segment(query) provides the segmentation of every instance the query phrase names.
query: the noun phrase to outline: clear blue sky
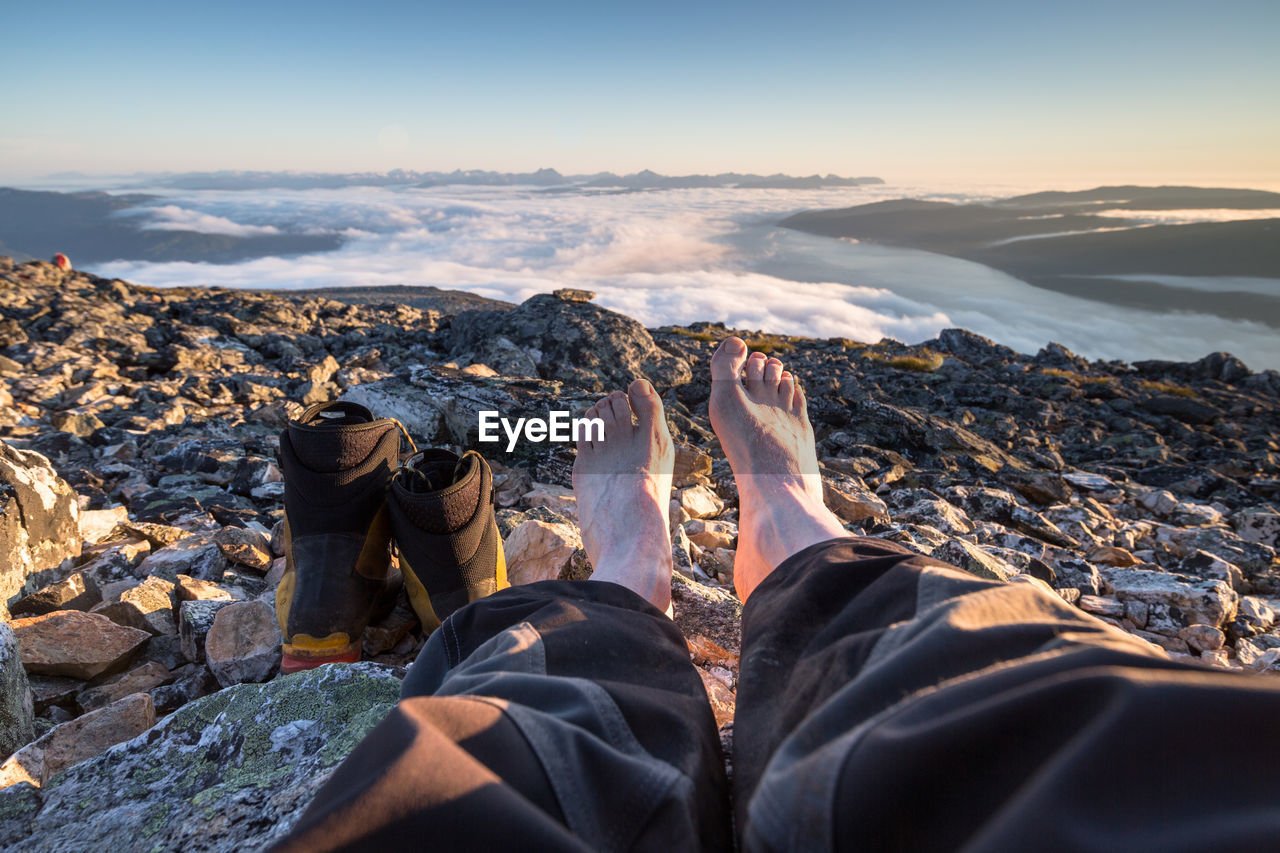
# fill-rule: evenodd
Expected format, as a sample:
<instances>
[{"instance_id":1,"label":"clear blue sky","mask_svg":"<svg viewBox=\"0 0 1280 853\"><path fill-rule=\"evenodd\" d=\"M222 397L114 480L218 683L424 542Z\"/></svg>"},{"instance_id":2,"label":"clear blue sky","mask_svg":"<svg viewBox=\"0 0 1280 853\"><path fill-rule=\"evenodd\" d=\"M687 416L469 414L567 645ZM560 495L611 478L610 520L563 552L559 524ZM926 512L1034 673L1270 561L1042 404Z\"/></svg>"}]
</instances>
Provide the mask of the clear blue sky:
<instances>
[{"instance_id":1,"label":"clear blue sky","mask_svg":"<svg viewBox=\"0 0 1280 853\"><path fill-rule=\"evenodd\" d=\"M64 170L107 172L238 168L336 171L477 168L513 171L551 166L566 172L656 170L668 173L723 171L878 174L894 180L973 180L1073 184L1120 180L1280 186L1280 3L1275 0L1073 0L1069 2L742 2L457 2L129 2L13 2L0 15L5 35L0 54L0 180Z\"/></svg>"}]
</instances>

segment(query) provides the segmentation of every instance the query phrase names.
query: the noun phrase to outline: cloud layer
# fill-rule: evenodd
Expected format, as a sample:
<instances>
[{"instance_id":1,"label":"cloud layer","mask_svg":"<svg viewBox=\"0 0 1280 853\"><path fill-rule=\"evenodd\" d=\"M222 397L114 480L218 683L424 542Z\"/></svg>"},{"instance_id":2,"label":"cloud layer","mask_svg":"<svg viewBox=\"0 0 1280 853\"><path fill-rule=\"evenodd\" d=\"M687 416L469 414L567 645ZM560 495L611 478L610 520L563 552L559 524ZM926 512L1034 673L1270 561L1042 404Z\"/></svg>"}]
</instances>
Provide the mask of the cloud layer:
<instances>
[{"instance_id":1,"label":"cloud layer","mask_svg":"<svg viewBox=\"0 0 1280 853\"><path fill-rule=\"evenodd\" d=\"M1172 315L1117 308L1040 290L987 267L929 253L829 240L773 227L778 219L803 209L846 206L905 196L972 201L1004 194L998 187L939 193L920 186L800 191L715 189L624 193L549 192L526 188L448 187L408 190L352 188L338 190L162 192L164 204L144 209L150 227L181 228L245 236L280 232L343 233L348 240L338 251L293 258L267 258L231 265L113 262L95 271L152 286L207 285L279 289L404 284L457 288L513 302L566 285L596 291L599 303L653 325L710 320L742 328L870 341L886 337L912 342L929 339L948 326L961 326L1031 353L1053 339L1089 357L1194 359L1219 348L1233 351L1253 367L1280 367L1280 350L1266 327L1195 315Z\"/></svg>"}]
</instances>

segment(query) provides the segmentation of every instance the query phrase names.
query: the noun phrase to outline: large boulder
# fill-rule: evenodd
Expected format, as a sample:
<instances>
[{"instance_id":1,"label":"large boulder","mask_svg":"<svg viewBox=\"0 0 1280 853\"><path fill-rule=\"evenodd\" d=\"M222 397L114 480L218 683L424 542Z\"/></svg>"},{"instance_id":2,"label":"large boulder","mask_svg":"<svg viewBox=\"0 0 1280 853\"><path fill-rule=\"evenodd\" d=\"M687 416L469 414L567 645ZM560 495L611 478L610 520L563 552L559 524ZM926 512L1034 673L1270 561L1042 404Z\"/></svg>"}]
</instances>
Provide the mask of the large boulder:
<instances>
[{"instance_id":1,"label":"large boulder","mask_svg":"<svg viewBox=\"0 0 1280 853\"><path fill-rule=\"evenodd\" d=\"M0 792L0 848L39 851L136 849L231 851L262 848L288 831L336 765L385 716L397 700L401 682L390 668L370 663L326 666L280 678L266 684L243 684L209 695L180 709L146 733L55 776L39 789L20 784Z\"/></svg>"},{"instance_id":2,"label":"large boulder","mask_svg":"<svg viewBox=\"0 0 1280 853\"><path fill-rule=\"evenodd\" d=\"M0 621L0 761L32 740L35 735L33 723L33 698L21 659L17 639L8 624Z\"/></svg>"},{"instance_id":3,"label":"large boulder","mask_svg":"<svg viewBox=\"0 0 1280 853\"><path fill-rule=\"evenodd\" d=\"M6 615L8 602L27 586L28 579L42 571L57 568L66 558L79 556L81 548L78 499L75 491L58 476L45 457L32 451L20 450L0 441L0 618Z\"/></svg>"},{"instance_id":4,"label":"large boulder","mask_svg":"<svg viewBox=\"0 0 1280 853\"><path fill-rule=\"evenodd\" d=\"M1169 636L1175 635L1183 628L1196 623L1218 628L1236 618L1239 598L1230 585L1221 580L1211 579L1194 579L1162 572L1134 568L1102 570L1101 574L1114 591L1114 597L1122 602L1139 601L1148 605L1150 613L1146 627L1148 631Z\"/></svg>"},{"instance_id":5,"label":"large boulder","mask_svg":"<svg viewBox=\"0 0 1280 853\"><path fill-rule=\"evenodd\" d=\"M86 680L123 668L150 636L146 631L119 625L100 614L63 610L39 616L15 620L12 625L18 639L23 665L32 674L63 676Z\"/></svg>"},{"instance_id":6,"label":"large boulder","mask_svg":"<svg viewBox=\"0 0 1280 853\"><path fill-rule=\"evenodd\" d=\"M510 311L464 312L453 319L449 342L452 357L485 364L507 374L555 379L593 390L624 387L635 378L646 376L657 386L666 387L688 383L693 376L688 362L661 350L639 322L562 292L558 294L538 294Z\"/></svg>"}]
</instances>

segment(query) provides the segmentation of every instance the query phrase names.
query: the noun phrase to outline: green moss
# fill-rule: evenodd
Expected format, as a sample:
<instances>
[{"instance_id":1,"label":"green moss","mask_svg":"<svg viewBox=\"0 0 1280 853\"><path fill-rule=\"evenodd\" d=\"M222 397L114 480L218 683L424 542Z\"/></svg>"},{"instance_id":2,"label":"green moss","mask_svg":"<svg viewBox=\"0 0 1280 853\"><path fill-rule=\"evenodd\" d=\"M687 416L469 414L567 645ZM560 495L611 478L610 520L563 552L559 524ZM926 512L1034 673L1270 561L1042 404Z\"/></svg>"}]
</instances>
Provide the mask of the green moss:
<instances>
[{"instance_id":1,"label":"green moss","mask_svg":"<svg viewBox=\"0 0 1280 853\"><path fill-rule=\"evenodd\" d=\"M673 332L678 335L702 342L712 342L717 340L720 336L714 333L708 332L695 332L687 329L677 328Z\"/></svg>"},{"instance_id":2,"label":"green moss","mask_svg":"<svg viewBox=\"0 0 1280 853\"><path fill-rule=\"evenodd\" d=\"M927 373L935 371L940 368L944 360L943 355L924 348L916 355L892 356L880 353L870 353L870 358L875 361L883 363L892 368L912 372Z\"/></svg>"},{"instance_id":3,"label":"green moss","mask_svg":"<svg viewBox=\"0 0 1280 853\"><path fill-rule=\"evenodd\" d=\"M760 335L744 339L749 350L761 352L767 355L790 352L795 349L795 344L777 335Z\"/></svg>"},{"instance_id":4,"label":"green moss","mask_svg":"<svg viewBox=\"0 0 1280 853\"><path fill-rule=\"evenodd\" d=\"M1140 387L1146 390L1188 398L1194 398L1198 396L1193 389L1170 382L1144 380L1139 383Z\"/></svg>"}]
</instances>

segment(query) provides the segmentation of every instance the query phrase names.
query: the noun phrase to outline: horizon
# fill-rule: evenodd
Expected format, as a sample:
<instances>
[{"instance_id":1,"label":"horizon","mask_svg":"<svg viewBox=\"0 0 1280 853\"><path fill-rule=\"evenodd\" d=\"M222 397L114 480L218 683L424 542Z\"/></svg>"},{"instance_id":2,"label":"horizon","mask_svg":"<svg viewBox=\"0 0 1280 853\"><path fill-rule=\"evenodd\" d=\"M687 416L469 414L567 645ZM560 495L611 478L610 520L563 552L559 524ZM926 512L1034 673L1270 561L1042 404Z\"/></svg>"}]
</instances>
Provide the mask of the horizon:
<instances>
[{"instance_id":1,"label":"horizon","mask_svg":"<svg viewBox=\"0 0 1280 853\"><path fill-rule=\"evenodd\" d=\"M261 174L297 176L352 176L387 177L396 172L440 175L478 173L501 175L530 174L545 170L554 171L567 179L586 178L609 173L623 179L649 171L664 177L715 176L729 174L730 170L695 173L673 173L643 168L632 171L604 169L593 172L579 172L548 166L530 169L515 170L484 168L415 169L400 167L377 170L244 169L141 170L132 172L92 172L81 170L67 170L24 177L11 175L0 168L0 186L19 190L75 192L79 191L144 192L166 189L161 185L148 188L147 179L168 180L188 175ZM994 197L1041 191L1077 191L1110 187L1189 187L1211 189L1249 189L1280 193L1280 177L1273 181L1253 180L1152 181L1089 178L1028 180L895 179L870 173L845 174L824 170L803 174L776 170L764 172L737 172L743 176L803 178L808 177L879 178L885 188L901 187L904 192L927 193L970 192L978 186ZM661 190L667 192L681 190L677 188Z\"/></svg>"},{"instance_id":2,"label":"horizon","mask_svg":"<svg viewBox=\"0 0 1280 853\"><path fill-rule=\"evenodd\" d=\"M1124 184L1280 188L1280 62L1270 38L1280 25L1280 7L1260 0L1109 3L1087 2L1064 11L992 1L956 8L936 0L900 10L813 1L781 11L761 3L652 4L642 9L589 9L564 1L533 9L503 0L457 9L382 0L364 6L358 19L337 3L272 5L235 2L217 9L155 9L139 2L108 8L75 0L14 8L9 32L25 34L0 57L0 89L12 115L32 118L0 133L0 181L21 184L69 171L111 176L136 172L244 171L357 172L483 170L518 173L552 165L563 173L760 174L878 176L891 183L983 183L1062 188Z\"/></svg>"}]
</instances>

